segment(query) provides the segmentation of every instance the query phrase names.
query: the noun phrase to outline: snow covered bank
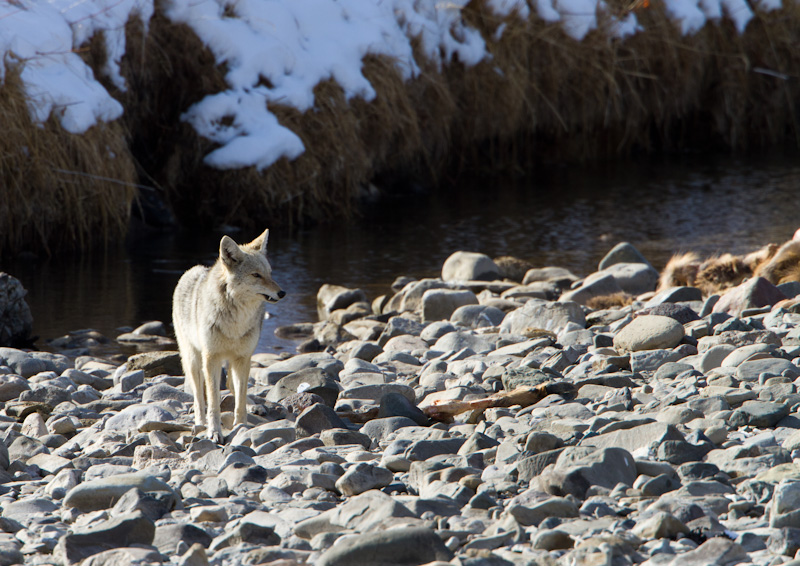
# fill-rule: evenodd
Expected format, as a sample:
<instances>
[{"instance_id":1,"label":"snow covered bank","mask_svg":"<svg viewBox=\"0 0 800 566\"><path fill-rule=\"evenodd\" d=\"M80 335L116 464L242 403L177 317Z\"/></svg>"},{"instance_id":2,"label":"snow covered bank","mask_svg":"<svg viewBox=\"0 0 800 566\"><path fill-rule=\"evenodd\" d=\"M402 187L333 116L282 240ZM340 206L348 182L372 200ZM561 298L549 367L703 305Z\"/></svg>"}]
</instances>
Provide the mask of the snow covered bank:
<instances>
[{"instance_id":1,"label":"snow covered bank","mask_svg":"<svg viewBox=\"0 0 800 566\"><path fill-rule=\"evenodd\" d=\"M425 181L442 173L448 162L508 164L521 153L573 160L709 142L737 149L800 138L800 50L800 8L795 0L559 0L89 0L0 0L0 97L16 101L0 111L25 115L0 141L0 150L16 156L0 162L0 202L16 203L1 213L45 243L57 232L45 227L64 207L59 199L72 194L74 219L87 216L78 205L102 189L115 221L122 223L135 185L153 185L182 220L204 223L263 223L265 219L322 217L345 212L370 183L411 177ZM23 194L34 178L53 195L47 214L7 196L12 185ZM0 244L15 247L26 238L18 234ZM89 239L99 232L85 225L80 229ZM48 147L58 148L58 159L52 159ZM62 226L76 225L65 217Z\"/></svg>"},{"instance_id":2,"label":"snow covered bank","mask_svg":"<svg viewBox=\"0 0 800 566\"><path fill-rule=\"evenodd\" d=\"M165 14L172 22L187 24L210 49L219 65L225 65L228 90L210 94L186 110L184 117L200 135L220 146L206 155L206 164L221 169L248 167L267 168L281 157L295 159L306 149L296 133L281 125L269 106L280 103L304 112L314 109L314 86L331 78L343 88L347 98L358 97L370 102L377 94L361 70L365 55L384 55L393 59L404 81L417 77L420 72L411 44L418 37L421 54L439 69L457 60L468 67L492 58L481 32L466 23L462 15L468 0L167 0ZM102 32L108 60L100 71L121 91L127 87L118 67L126 49L125 24L131 18L139 18L146 26L154 12L153 0L21 0L0 2L0 52L8 63L19 66L32 117L41 123L54 113L68 132L82 133L99 121L109 122L122 116L123 108L103 87L76 52L95 35ZM604 0L532 0L487 0L487 5L497 16L538 19L560 27L577 42L601 26L606 37L623 39L643 30L634 12L614 13ZM746 0L665 0L664 9L683 34L695 34L708 23L729 18L741 34L754 15ZM779 9L781 0L758 0L762 10ZM505 26L500 26L491 40L500 42ZM0 75L6 70L0 59Z\"/></svg>"}]
</instances>

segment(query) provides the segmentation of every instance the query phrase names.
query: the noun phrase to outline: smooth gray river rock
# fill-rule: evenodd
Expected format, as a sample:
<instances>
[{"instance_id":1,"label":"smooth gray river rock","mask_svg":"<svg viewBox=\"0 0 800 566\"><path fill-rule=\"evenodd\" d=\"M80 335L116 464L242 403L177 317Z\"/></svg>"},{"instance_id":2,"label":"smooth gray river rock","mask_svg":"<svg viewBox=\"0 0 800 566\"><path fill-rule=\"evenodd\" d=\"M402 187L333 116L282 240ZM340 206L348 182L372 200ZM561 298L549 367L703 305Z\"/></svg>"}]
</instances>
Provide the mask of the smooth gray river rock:
<instances>
[{"instance_id":1,"label":"smooth gray river rock","mask_svg":"<svg viewBox=\"0 0 800 566\"><path fill-rule=\"evenodd\" d=\"M90 566L167 562L182 566L258 564L461 564L466 565L642 564L646 566L735 563L768 566L793 559L800 548L800 467L800 392L800 315L792 302L748 312L741 318L711 312L693 287L632 296L630 305L594 311L566 298L577 277L559 268L535 268L527 285L503 282L403 278L402 286L371 304L360 299L327 313L325 352L255 354L248 388L247 425L233 426L233 396L224 389L221 411L225 442L217 446L194 421L192 399L182 375L141 375L122 386L130 367L124 356L67 358L4 350L0 364L0 389L8 398L0 403L0 564L84 563ZM651 275L645 262L618 256L593 277L620 289L625 270ZM445 303L456 296L478 301L447 312L448 320L424 322L425 294ZM654 319L660 326L660 344L636 327ZM539 386L543 396L506 398L510 391ZM24 378L16 372L20 363L37 370ZM434 404L453 413L431 419Z\"/></svg>"}]
</instances>

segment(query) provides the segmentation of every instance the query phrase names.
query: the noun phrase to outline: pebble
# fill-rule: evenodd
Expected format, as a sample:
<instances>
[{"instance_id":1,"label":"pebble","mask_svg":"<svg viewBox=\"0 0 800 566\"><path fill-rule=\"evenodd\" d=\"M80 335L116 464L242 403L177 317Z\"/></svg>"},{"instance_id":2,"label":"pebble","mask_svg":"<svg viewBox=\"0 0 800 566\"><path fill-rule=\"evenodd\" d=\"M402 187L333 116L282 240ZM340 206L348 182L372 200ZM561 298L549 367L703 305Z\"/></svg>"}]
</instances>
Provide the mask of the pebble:
<instances>
[{"instance_id":1,"label":"pebble","mask_svg":"<svg viewBox=\"0 0 800 566\"><path fill-rule=\"evenodd\" d=\"M790 563L800 549L800 314L792 304L770 307L778 293L758 280L734 294L704 304L699 289L684 287L654 293L654 270L631 244L612 249L595 272L582 280L558 267L529 268L522 285L500 280L496 264L485 255L460 252L447 259L440 279L401 278L389 296L370 305L365 291L329 285L320 290L318 305L328 339L325 352L254 356L248 395L248 425L232 428L232 397L224 392L221 412L227 440L221 448L194 426L193 406L174 352L109 360L0 348L0 564L113 564L172 563L185 566L230 566L246 563L349 565L385 563L410 564L587 565L591 564L700 565ZM546 386L549 392L528 406L513 404L465 411L446 423L431 419L425 411L436 403L471 402L511 390ZM609 290L632 294L631 305L598 311L583 306L587 299ZM164 324L148 323L132 334L164 337Z\"/></svg>"}]
</instances>

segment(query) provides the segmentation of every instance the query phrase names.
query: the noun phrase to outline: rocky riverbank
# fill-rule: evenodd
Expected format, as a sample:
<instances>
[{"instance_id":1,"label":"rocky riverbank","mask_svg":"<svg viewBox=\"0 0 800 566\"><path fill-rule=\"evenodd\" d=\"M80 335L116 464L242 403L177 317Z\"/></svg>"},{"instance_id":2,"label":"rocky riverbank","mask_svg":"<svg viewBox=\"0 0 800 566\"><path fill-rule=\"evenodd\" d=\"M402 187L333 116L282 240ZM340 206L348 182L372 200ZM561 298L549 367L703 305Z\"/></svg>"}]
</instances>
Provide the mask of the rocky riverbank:
<instances>
[{"instance_id":1,"label":"rocky riverbank","mask_svg":"<svg viewBox=\"0 0 800 566\"><path fill-rule=\"evenodd\" d=\"M681 287L654 293L659 275L631 245L614 247L595 272L581 280L567 270L460 252L448 259L438 279L399 278L388 295L369 300L361 290L325 285L318 294L320 321L281 329L281 334L304 340L296 355L257 354L252 360L248 426L231 430L223 447L213 444L194 428L191 402L174 352L155 352L120 358L91 355L103 337L80 333L56 342L67 354L0 349L0 563L111 565L165 563L186 565L291 564L346 565L660 565L795 564L800 542L800 396L800 283L776 286L756 277L721 296L703 297L697 288ZM154 322L119 338L126 343L169 343L165 326ZM223 424L232 423L232 397L223 399Z\"/></svg>"}]
</instances>

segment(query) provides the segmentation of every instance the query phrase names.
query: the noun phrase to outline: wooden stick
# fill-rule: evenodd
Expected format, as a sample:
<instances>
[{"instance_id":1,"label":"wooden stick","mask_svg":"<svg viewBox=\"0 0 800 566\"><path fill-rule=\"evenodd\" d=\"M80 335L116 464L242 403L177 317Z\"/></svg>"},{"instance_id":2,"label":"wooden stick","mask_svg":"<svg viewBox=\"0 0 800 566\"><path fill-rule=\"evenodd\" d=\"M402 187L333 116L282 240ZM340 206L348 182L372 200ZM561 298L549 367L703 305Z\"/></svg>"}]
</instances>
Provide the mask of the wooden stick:
<instances>
[{"instance_id":1,"label":"wooden stick","mask_svg":"<svg viewBox=\"0 0 800 566\"><path fill-rule=\"evenodd\" d=\"M551 394L565 394L574 390L573 384L566 382L554 382L535 386L522 386L510 391L503 391L482 399L477 399L468 401L458 400L443 400L435 401L422 411L431 418L442 421L451 421L455 415L468 411L473 411L469 421L477 420L482 412L489 408L506 407L517 405L524 407L534 404Z\"/></svg>"}]
</instances>

